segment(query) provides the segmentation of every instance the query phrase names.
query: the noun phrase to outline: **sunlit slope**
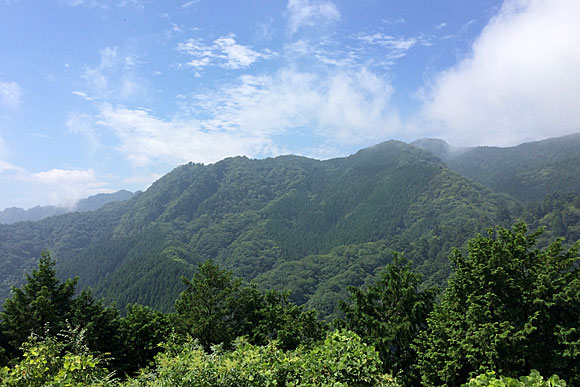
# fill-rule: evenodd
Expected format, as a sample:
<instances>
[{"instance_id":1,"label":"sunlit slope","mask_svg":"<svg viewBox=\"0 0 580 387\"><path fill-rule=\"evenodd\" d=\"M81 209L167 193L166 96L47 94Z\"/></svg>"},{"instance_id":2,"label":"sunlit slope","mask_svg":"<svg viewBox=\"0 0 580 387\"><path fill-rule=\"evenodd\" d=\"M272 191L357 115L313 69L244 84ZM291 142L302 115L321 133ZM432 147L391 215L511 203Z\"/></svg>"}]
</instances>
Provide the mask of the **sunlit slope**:
<instances>
[{"instance_id":1,"label":"sunlit slope","mask_svg":"<svg viewBox=\"0 0 580 387\"><path fill-rule=\"evenodd\" d=\"M360 151L350 157L321 161L295 156L285 156L262 160L252 160L242 157L230 158L211 165L189 164L180 166L128 201L85 214L71 214L42 221L2 227L0 246L4 298L10 284L21 278L25 270L34 266L41 250L49 248L58 261L60 276L80 276L80 286L92 286L96 293L122 306L129 302L140 302L168 311L181 289L180 275L191 276L198 262L212 259L239 275L265 286L293 290L293 299L330 313L347 286L365 282L376 268L390 261L393 251L402 251L417 264L430 283L441 283L448 274L447 256L453 247L461 246L476 233L496 224L509 224L523 209L514 199L487 189L450 170L440 159L425 151L397 141L390 141Z\"/></svg>"}]
</instances>

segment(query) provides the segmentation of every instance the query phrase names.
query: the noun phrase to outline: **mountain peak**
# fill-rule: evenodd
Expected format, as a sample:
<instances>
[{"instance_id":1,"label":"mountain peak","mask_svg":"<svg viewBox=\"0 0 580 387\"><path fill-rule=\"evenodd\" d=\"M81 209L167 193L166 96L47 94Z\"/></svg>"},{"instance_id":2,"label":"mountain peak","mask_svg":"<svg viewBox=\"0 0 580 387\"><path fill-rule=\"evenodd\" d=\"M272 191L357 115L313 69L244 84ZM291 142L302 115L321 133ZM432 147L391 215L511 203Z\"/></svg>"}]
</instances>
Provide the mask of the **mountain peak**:
<instances>
[{"instance_id":1,"label":"mountain peak","mask_svg":"<svg viewBox=\"0 0 580 387\"><path fill-rule=\"evenodd\" d=\"M427 151L442 159L442 160L446 162L453 158L462 154L471 149L472 148L466 147L456 147L448 144L445 140L437 138L423 138L414 141L408 144Z\"/></svg>"}]
</instances>

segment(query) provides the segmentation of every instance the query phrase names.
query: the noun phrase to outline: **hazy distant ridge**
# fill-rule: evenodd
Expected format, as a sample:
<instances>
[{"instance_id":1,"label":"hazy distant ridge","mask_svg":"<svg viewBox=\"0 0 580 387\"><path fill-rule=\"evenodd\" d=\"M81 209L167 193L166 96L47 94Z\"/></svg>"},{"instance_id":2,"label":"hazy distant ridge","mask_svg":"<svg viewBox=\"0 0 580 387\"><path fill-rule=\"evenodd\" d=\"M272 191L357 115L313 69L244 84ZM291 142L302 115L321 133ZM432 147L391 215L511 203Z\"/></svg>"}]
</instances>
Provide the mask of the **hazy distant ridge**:
<instances>
[{"instance_id":1,"label":"hazy distant ridge","mask_svg":"<svg viewBox=\"0 0 580 387\"><path fill-rule=\"evenodd\" d=\"M81 200L72 208L53 206L36 206L27 210L16 207L7 208L0 212L0 223L5 224L10 224L22 221L37 221L52 216L61 215L70 212L79 212L94 211L111 202L128 200L135 194L126 190L121 190L114 193L107 194L105 193L97 194Z\"/></svg>"},{"instance_id":2,"label":"hazy distant ridge","mask_svg":"<svg viewBox=\"0 0 580 387\"><path fill-rule=\"evenodd\" d=\"M420 139L410 144L430 152L444 161L449 168L474 181L499 192L506 193L520 200L528 202L541 200L547 195L557 193L580 193L580 133L527 143L511 147L496 147L484 146L464 148L453 147L443 140L437 139Z\"/></svg>"}]
</instances>

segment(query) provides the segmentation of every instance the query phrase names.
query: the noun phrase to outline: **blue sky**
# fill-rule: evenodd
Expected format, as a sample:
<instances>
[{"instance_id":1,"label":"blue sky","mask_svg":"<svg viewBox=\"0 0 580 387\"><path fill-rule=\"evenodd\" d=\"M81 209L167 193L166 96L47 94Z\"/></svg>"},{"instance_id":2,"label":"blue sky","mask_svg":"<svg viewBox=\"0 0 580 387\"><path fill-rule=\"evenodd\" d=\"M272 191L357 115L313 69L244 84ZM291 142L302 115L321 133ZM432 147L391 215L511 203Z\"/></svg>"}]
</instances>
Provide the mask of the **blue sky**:
<instances>
[{"instance_id":1,"label":"blue sky","mask_svg":"<svg viewBox=\"0 0 580 387\"><path fill-rule=\"evenodd\" d=\"M580 3L576 0L451 0L447 1L377 0L192 0L173 1L133 0L0 0L0 209L12 206L69 205L79 198L102 192L145 189L155 180L178 165L189 161L211 163L235 155L261 158L293 153L318 158L344 156L363 148L392 138L408 142L421 137L440 137L455 145L510 145L580 131Z\"/></svg>"}]
</instances>

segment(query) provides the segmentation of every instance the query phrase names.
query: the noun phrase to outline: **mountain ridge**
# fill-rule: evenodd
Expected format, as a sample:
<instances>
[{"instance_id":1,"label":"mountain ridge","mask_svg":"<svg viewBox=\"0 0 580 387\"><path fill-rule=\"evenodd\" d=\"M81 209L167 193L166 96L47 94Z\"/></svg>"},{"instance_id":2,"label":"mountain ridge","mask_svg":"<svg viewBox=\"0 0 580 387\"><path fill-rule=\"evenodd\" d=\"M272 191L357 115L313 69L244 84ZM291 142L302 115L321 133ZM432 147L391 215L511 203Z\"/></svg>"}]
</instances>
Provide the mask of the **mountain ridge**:
<instances>
[{"instance_id":1,"label":"mountain ridge","mask_svg":"<svg viewBox=\"0 0 580 387\"><path fill-rule=\"evenodd\" d=\"M292 155L258 160L235 156L209 165L189 163L179 166L127 201L113 203L93 212L68 214L39 221L0 226L0 296L6 297L10 285L18 284L19 276L34 266L41 250L50 249L57 261L58 273L62 278L80 276L80 288L92 287L96 295L123 307L128 303L140 303L167 311L183 287L178 278L192 276L199 262L211 259L223 267L263 288L292 290L292 300L319 309L325 316L333 313L347 286L365 284L378 269L391 261L393 251L403 252L416 265L428 284L443 284L450 270L447 258L453 247L462 247L469 238L495 225L506 225L527 217L540 226L546 222L576 233L573 222L580 203L575 197L550 199L544 207L530 209L513 197L475 182L450 169L444 161L426 150L392 140L361 150L351 156L321 161Z\"/></svg>"},{"instance_id":2,"label":"mountain ridge","mask_svg":"<svg viewBox=\"0 0 580 387\"><path fill-rule=\"evenodd\" d=\"M454 147L439 139L422 139L412 142L411 145L424 149L441 158L449 168L478 183L493 189L510 195L525 202L537 202L543 199L547 194L575 192L580 194L580 132L560 137L525 143L510 147L497 147L485 146L461 148Z\"/></svg>"},{"instance_id":3,"label":"mountain ridge","mask_svg":"<svg viewBox=\"0 0 580 387\"><path fill-rule=\"evenodd\" d=\"M0 211L0 224L10 224L23 221L37 221L48 217L62 215L71 212L81 212L94 211L111 202L128 200L135 194L126 190L120 190L113 193L102 193L81 199L71 208L56 206L37 206L27 209L16 207L10 207Z\"/></svg>"}]
</instances>

